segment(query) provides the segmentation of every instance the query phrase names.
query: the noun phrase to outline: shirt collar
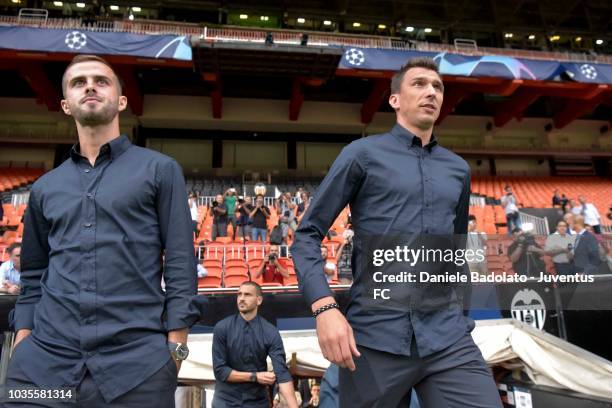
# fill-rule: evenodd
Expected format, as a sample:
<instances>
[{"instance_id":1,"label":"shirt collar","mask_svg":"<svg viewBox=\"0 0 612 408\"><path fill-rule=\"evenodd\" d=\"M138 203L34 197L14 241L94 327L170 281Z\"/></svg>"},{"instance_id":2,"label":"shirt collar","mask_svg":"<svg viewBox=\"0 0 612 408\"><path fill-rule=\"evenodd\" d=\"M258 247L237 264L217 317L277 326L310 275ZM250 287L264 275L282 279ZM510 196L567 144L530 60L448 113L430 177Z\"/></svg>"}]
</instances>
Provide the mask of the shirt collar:
<instances>
[{"instance_id":1,"label":"shirt collar","mask_svg":"<svg viewBox=\"0 0 612 408\"><path fill-rule=\"evenodd\" d=\"M256 321L259 317L259 315L257 315L252 319L249 321L245 320L240 313L237 313L237 319L239 323L240 327L245 327L251 325L256 322Z\"/></svg>"},{"instance_id":2,"label":"shirt collar","mask_svg":"<svg viewBox=\"0 0 612 408\"><path fill-rule=\"evenodd\" d=\"M110 156L111 160L116 159L132 145L127 135L123 134L105 144L100 147L100 151L99 155L101 156L110 152ZM76 162L83 157L80 153L80 145L77 141L73 146L70 152L71 158Z\"/></svg>"},{"instance_id":3,"label":"shirt collar","mask_svg":"<svg viewBox=\"0 0 612 408\"><path fill-rule=\"evenodd\" d=\"M431 140L428 144L423 147L420 139L411 132L402 126L397 122L390 132L396 137L403 143L407 143L410 148L414 146L419 147L426 149L430 152L438 143L436 136L432 134Z\"/></svg>"}]
</instances>

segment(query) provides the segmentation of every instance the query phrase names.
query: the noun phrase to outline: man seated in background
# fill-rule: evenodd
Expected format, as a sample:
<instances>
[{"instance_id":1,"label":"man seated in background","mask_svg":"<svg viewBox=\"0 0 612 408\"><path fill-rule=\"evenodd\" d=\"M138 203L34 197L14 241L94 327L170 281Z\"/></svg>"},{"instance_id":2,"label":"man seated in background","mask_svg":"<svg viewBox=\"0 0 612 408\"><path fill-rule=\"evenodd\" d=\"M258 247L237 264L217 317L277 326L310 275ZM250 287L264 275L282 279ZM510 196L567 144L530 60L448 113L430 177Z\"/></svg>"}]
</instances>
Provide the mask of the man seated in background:
<instances>
[{"instance_id":1,"label":"man seated in background","mask_svg":"<svg viewBox=\"0 0 612 408\"><path fill-rule=\"evenodd\" d=\"M574 247L575 236L568 234L568 225L564 220L560 220L557 224L556 232L548 236L544 248L546 254L552 257L556 273L559 275L568 275L573 274L572 255L573 245Z\"/></svg>"},{"instance_id":2,"label":"man seated in background","mask_svg":"<svg viewBox=\"0 0 612 408\"><path fill-rule=\"evenodd\" d=\"M0 293L5 293L14 295L19 294L21 289L20 280L20 271L21 269L20 264L21 244L15 243L6 248L9 255L9 260L0 265Z\"/></svg>"},{"instance_id":3,"label":"man seated in background","mask_svg":"<svg viewBox=\"0 0 612 408\"><path fill-rule=\"evenodd\" d=\"M256 279L263 275L263 283L276 282L284 285L284 278L288 278L290 276L284 260L279 259L279 247L275 245L271 245L268 256L263 259L262 262L258 268L256 274Z\"/></svg>"}]
</instances>

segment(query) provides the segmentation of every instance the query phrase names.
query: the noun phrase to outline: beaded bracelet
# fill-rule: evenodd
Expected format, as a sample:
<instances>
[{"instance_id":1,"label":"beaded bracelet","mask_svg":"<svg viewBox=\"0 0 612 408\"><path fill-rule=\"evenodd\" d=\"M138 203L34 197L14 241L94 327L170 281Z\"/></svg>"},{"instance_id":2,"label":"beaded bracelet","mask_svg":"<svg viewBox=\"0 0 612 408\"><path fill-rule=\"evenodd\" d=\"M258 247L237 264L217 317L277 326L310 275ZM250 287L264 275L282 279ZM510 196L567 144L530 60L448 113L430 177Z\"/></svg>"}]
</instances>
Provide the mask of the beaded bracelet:
<instances>
[{"instance_id":1,"label":"beaded bracelet","mask_svg":"<svg viewBox=\"0 0 612 408\"><path fill-rule=\"evenodd\" d=\"M316 318L318 315L328 310L333 309L338 309L340 308L338 304L334 302L323 306L314 311L312 315Z\"/></svg>"}]
</instances>

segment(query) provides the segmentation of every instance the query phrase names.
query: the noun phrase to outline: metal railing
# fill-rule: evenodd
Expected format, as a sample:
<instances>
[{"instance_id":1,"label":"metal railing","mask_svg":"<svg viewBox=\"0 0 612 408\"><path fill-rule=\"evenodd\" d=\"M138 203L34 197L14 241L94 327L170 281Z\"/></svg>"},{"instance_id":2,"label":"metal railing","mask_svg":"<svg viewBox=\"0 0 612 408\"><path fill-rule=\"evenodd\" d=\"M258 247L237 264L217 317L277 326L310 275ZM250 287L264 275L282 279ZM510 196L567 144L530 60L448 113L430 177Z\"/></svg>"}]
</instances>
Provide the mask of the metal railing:
<instances>
[{"instance_id":1,"label":"metal railing","mask_svg":"<svg viewBox=\"0 0 612 408\"><path fill-rule=\"evenodd\" d=\"M91 21L79 19L59 19L55 18L37 19L23 19L13 16L0 16L0 25L23 26L56 29L77 29L100 32L125 32L137 34L154 35L167 34L193 36L200 40L263 43L268 32L273 34L274 42L278 44L300 44L302 34L308 34L308 44L318 46L348 46L367 48L460 53L468 55L502 55L514 57L542 60L577 61L604 63L612 63L612 56L583 53L540 51L486 47L475 47L471 49L464 47L458 47L454 44L437 44L419 41L405 40L397 38L289 30L236 27L214 27L204 26L193 23L180 23L152 20L103 20Z\"/></svg>"},{"instance_id":2,"label":"metal railing","mask_svg":"<svg viewBox=\"0 0 612 408\"><path fill-rule=\"evenodd\" d=\"M12 195L11 198L11 204L15 207L16 207L23 204L27 204L29 199L30 194L31 193L28 192L24 193L17 193Z\"/></svg>"},{"instance_id":3,"label":"metal railing","mask_svg":"<svg viewBox=\"0 0 612 408\"><path fill-rule=\"evenodd\" d=\"M533 234L547 236L550 234L549 226L547 218L543 217L539 217L524 213L525 212L519 212L521 222L524 229L525 224L529 224L533 225L533 229L531 231Z\"/></svg>"}]
</instances>

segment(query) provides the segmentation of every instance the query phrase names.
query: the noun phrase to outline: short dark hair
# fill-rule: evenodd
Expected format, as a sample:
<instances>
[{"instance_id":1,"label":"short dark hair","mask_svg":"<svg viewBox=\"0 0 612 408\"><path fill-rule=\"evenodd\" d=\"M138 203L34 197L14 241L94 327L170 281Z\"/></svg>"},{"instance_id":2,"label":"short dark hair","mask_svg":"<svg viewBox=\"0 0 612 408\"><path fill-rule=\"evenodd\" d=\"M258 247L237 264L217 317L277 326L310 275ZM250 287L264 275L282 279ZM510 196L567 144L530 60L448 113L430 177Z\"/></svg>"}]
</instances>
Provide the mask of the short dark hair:
<instances>
[{"instance_id":1,"label":"short dark hair","mask_svg":"<svg viewBox=\"0 0 612 408\"><path fill-rule=\"evenodd\" d=\"M522 229L518 227L515 227L512 231L513 235L515 233L522 232Z\"/></svg>"},{"instance_id":2,"label":"short dark hair","mask_svg":"<svg viewBox=\"0 0 612 408\"><path fill-rule=\"evenodd\" d=\"M255 287L257 296L262 296L263 294L261 286L257 283L253 281L243 281L240 286L244 286L246 285Z\"/></svg>"},{"instance_id":3,"label":"short dark hair","mask_svg":"<svg viewBox=\"0 0 612 408\"><path fill-rule=\"evenodd\" d=\"M123 84L122 80L108 61L103 58L96 55L88 54L79 54L74 57L68 65L65 70L62 77L62 92L65 97L67 86L67 79L66 75L69 69L74 65L85 62L98 62L103 64L110 68L114 75L115 75L119 93L120 95L122 92Z\"/></svg>"},{"instance_id":4,"label":"short dark hair","mask_svg":"<svg viewBox=\"0 0 612 408\"><path fill-rule=\"evenodd\" d=\"M19 243L14 243L7 247L7 251L11 256L13 252L13 251L18 248L21 248L21 244Z\"/></svg>"},{"instance_id":5,"label":"short dark hair","mask_svg":"<svg viewBox=\"0 0 612 408\"><path fill-rule=\"evenodd\" d=\"M477 219L475 215L471 214L469 214L468 217L468 221L477 221Z\"/></svg>"},{"instance_id":6,"label":"short dark hair","mask_svg":"<svg viewBox=\"0 0 612 408\"><path fill-rule=\"evenodd\" d=\"M423 68L431 70L435 72L439 75L440 74L438 66L434 60L430 58L416 57L417 58L412 58L395 73L392 78L390 88L392 94L399 93L404 76L407 71L413 68Z\"/></svg>"}]
</instances>

